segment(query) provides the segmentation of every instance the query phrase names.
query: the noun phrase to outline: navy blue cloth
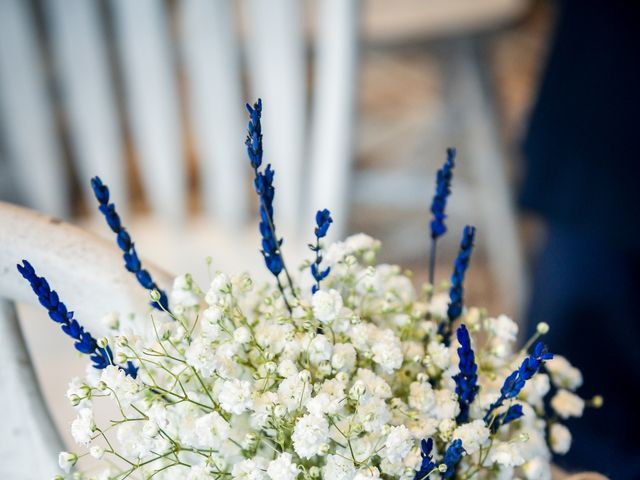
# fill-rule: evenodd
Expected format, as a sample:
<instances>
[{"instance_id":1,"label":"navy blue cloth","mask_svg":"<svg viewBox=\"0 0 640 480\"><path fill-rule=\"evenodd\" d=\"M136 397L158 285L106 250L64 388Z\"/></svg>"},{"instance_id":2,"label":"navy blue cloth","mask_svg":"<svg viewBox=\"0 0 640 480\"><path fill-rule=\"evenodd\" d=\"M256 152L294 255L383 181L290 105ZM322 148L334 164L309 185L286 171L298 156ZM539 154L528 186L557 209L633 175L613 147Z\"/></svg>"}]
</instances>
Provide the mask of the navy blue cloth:
<instances>
[{"instance_id":1,"label":"navy blue cloth","mask_svg":"<svg viewBox=\"0 0 640 480\"><path fill-rule=\"evenodd\" d=\"M586 409L582 418L566 422L573 434L573 445L567 456L559 456L554 460L560 465L573 470L594 469L616 480L640 480L640 255L561 226L551 224L546 245L538 263L529 317L530 335L534 331L536 322L545 321L552 327L544 339L551 351L561 353L583 372L585 385L577 392L584 398L589 399L598 394L604 395L604 403L601 409Z\"/></svg>"},{"instance_id":2,"label":"navy blue cloth","mask_svg":"<svg viewBox=\"0 0 640 480\"><path fill-rule=\"evenodd\" d=\"M521 199L523 205L540 213L549 220L640 249L640 153L638 120L640 113L640 2L636 0L566 0L558 2L558 17L537 99L532 112L524 148L526 167Z\"/></svg>"},{"instance_id":3,"label":"navy blue cloth","mask_svg":"<svg viewBox=\"0 0 640 480\"><path fill-rule=\"evenodd\" d=\"M584 418L568 422L574 436L574 444L568 455L555 460L571 470L595 469L617 480L640 480L640 144L639 121L640 107L640 2L636 0L564 0L556 2L558 17L523 150L526 166L520 198L522 206L540 215L549 228L547 241L537 265L532 299L528 316L530 331L541 321L549 322L551 329L545 339L551 350L562 354L584 372L585 384L579 393L586 399L601 393L605 404L601 410L586 409Z\"/></svg>"}]
</instances>

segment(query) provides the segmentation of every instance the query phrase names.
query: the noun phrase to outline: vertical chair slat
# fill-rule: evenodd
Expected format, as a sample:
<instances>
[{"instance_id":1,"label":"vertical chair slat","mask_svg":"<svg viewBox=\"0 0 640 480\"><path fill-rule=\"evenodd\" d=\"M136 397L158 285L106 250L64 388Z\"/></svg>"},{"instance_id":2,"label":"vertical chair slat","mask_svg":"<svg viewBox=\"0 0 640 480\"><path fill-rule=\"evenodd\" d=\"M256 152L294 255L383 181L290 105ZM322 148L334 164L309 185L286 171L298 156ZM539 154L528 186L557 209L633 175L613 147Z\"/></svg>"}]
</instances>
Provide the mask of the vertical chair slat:
<instances>
[{"instance_id":1,"label":"vertical chair slat","mask_svg":"<svg viewBox=\"0 0 640 480\"><path fill-rule=\"evenodd\" d=\"M64 449L62 441L54 425L41 393L32 363L19 324L13 304L7 300L0 298L0 377L3 393L0 397L0 408L3 418L1 423L2 447L0 451L0 477L15 480L28 480L34 478L50 478L54 475L60 473L57 463L57 454Z\"/></svg>"},{"instance_id":2,"label":"vertical chair slat","mask_svg":"<svg viewBox=\"0 0 640 480\"><path fill-rule=\"evenodd\" d=\"M1 123L5 133L7 155L14 171L14 177L19 184L19 191L27 204L42 211L63 216L69 213L67 173L64 166L57 137L50 99L48 95L45 73L37 42L37 34L28 3L21 0L2 0L0 4L0 105L2 117Z\"/></svg>"},{"instance_id":3,"label":"vertical chair slat","mask_svg":"<svg viewBox=\"0 0 640 480\"><path fill-rule=\"evenodd\" d=\"M247 56L253 96L262 98L264 103L263 124L265 161L273 164L276 171L276 221L281 232L296 232L300 213L300 198L302 191L301 179L303 170L306 102L304 43L302 27L302 3L298 0L248 0L246 4L247 24Z\"/></svg>"},{"instance_id":4,"label":"vertical chair slat","mask_svg":"<svg viewBox=\"0 0 640 480\"><path fill-rule=\"evenodd\" d=\"M121 210L126 208L126 186L123 155L115 96L111 80L103 26L100 22L99 4L93 1L77 0L47 0L45 5L53 42L56 65L68 118L74 160L86 195L91 199L92 195L89 179L98 174L109 184Z\"/></svg>"},{"instance_id":5,"label":"vertical chair slat","mask_svg":"<svg viewBox=\"0 0 640 480\"><path fill-rule=\"evenodd\" d=\"M243 141L243 106L239 65L239 54L235 29L233 0L187 0L179 4L181 42L186 79L188 87L187 91L202 171L202 193L207 213L227 227L237 226L246 218L248 207L247 185L248 169L244 156Z\"/></svg>"},{"instance_id":6,"label":"vertical chair slat","mask_svg":"<svg viewBox=\"0 0 640 480\"><path fill-rule=\"evenodd\" d=\"M333 212L334 224L330 230L330 237L341 238L344 234L348 218L348 194L354 131L354 115L356 88L357 44L359 1L323 0L318 2L318 26L316 43L317 53L315 68L316 79L312 110L311 145L310 190L308 219L317 209L328 208Z\"/></svg>"},{"instance_id":7,"label":"vertical chair slat","mask_svg":"<svg viewBox=\"0 0 640 480\"><path fill-rule=\"evenodd\" d=\"M173 221L180 221L185 217L186 194L185 165L177 88L168 28L168 21L164 2L153 0L110 0L113 8L115 28L124 83L128 116L139 161L142 181L150 204L154 211Z\"/></svg>"}]
</instances>

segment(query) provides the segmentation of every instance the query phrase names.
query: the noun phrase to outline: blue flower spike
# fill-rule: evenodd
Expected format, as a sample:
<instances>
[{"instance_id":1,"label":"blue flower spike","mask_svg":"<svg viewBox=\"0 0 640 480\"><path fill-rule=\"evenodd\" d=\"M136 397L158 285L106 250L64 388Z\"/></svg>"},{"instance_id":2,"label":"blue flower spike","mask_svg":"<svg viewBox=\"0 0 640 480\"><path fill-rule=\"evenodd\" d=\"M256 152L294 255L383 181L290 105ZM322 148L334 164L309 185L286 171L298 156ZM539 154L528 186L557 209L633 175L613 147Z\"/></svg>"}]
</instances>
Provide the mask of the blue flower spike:
<instances>
[{"instance_id":1,"label":"blue flower spike","mask_svg":"<svg viewBox=\"0 0 640 480\"><path fill-rule=\"evenodd\" d=\"M422 459L421 464L419 469L416 473L414 480L424 480L438 467L433 461L432 453L433 447L433 440L430 438L426 440L424 439L421 440L421 455Z\"/></svg>"},{"instance_id":2,"label":"blue flower spike","mask_svg":"<svg viewBox=\"0 0 640 480\"><path fill-rule=\"evenodd\" d=\"M111 230L115 233L118 246L124 252L123 256L126 269L135 275L139 283L146 289L151 291L156 290L160 293L159 301L150 303L155 309L169 311L168 297L165 292L158 287L147 270L143 269L134 244L129 234L122 225L113 203L109 203L110 196L108 187L104 185L101 179L97 176L91 179L91 185L96 199L98 200L100 212L104 215L106 221Z\"/></svg>"},{"instance_id":3,"label":"blue flower spike","mask_svg":"<svg viewBox=\"0 0 640 480\"><path fill-rule=\"evenodd\" d=\"M429 282L433 287L435 278L436 244L438 238L446 233L447 229L445 223L446 215L445 211L448 198L451 192L451 183L453 176L453 170L455 166L456 148L447 148L447 158L442 168L438 170L436 178L436 187L434 196L432 201L431 210L433 217L430 224L431 236L431 248L429 270Z\"/></svg>"},{"instance_id":4,"label":"blue flower spike","mask_svg":"<svg viewBox=\"0 0 640 480\"><path fill-rule=\"evenodd\" d=\"M459 439L455 439L449 446L446 451L442 461L441 466L445 466L446 468L442 474L442 478L447 479L452 477L455 473L456 467L465 452L464 448L462 446L462 441Z\"/></svg>"},{"instance_id":5,"label":"blue flower spike","mask_svg":"<svg viewBox=\"0 0 640 480\"><path fill-rule=\"evenodd\" d=\"M262 253L268 270L275 276L278 287L282 295L288 310L293 312L279 276L284 271L292 296L296 296L294 285L284 262L281 252L282 239L278 239L275 228L273 203L275 192L273 181L275 172L269 163L263 171L259 170L263 162L263 146L261 122L262 102L260 98L254 105L246 104L246 108L249 114L248 131L245 143L251 166L254 172L254 186L260 202L260 220L259 229L262 239Z\"/></svg>"},{"instance_id":6,"label":"blue flower spike","mask_svg":"<svg viewBox=\"0 0 640 480\"><path fill-rule=\"evenodd\" d=\"M26 259L16 266L20 274L29 282L32 289L37 296L40 303L48 312L50 318L61 326L62 331L75 341L74 345L77 351L90 356L94 368L103 369L114 364L112 351L108 345L99 346L97 340L74 319L74 314L68 310L55 291L51 289L46 279L37 275L34 268ZM119 367L129 376L136 378L138 369L129 361L125 367Z\"/></svg>"},{"instance_id":7,"label":"blue flower spike","mask_svg":"<svg viewBox=\"0 0 640 480\"><path fill-rule=\"evenodd\" d=\"M315 245L310 244L309 247L317 255L314 261L311 265L311 273L316 283L312 288L312 294L318 291L320 287L320 282L328 276L330 272L330 266L323 270L319 267L323 258L321 252L320 239L326 236L331 223L334 222L328 209L318 210L316 214L316 226L314 231L316 239Z\"/></svg>"},{"instance_id":8,"label":"blue flower spike","mask_svg":"<svg viewBox=\"0 0 640 480\"><path fill-rule=\"evenodd\" d=\"M443 341L445 345L449 345L450 341L452 323L462 314L463 308L463 297L464 291L463 286L465 277L465 273L468 267L473 249L476 229L472 226L465 226L463 233L459 252L454 264L454 270L451 279L451 285L449 293L450 301L447 310L448 320L440 324L439 332L443 337Z\"/></svg>"},{"instance_id":9,"label":"blue flower spike","mask_svg":"<svg viewBox=\"0 0 640 480\"><path fill-rule=\"evenodd\" d=\"M470 335L464 323L458 328L456 333L460 346L457 350L459 359L459 366L460 372L453 377L456 385L456 392L460 407L460 412L456 420L460 424L468 421L469 408L476 396L479 390L477 383L478 378L477 373L477 364L475 363L474 352L471 347Z\"/></svg>"},{"instance_id":10,"label":"blue flower spike","mask_svg":"<svg viewBox=\"0 0 640 480\"><path fill-rule=\"evenodd\" d=\"M490 424L497 420L498 416L493 419L493 412L503 404L505 400L516 398L524 387L526 382L538 373L544 362L553 358L553 354L548 351L542 342L538 342L534 348L532 353L525 358L518 369L511 373L505 380L501 388L499 397L489 408L484 418L485 423ZM516 411L511 411L510 418L519 413ZM511 418L511 421L516 418Z\"/></svg>"}]
</instances>

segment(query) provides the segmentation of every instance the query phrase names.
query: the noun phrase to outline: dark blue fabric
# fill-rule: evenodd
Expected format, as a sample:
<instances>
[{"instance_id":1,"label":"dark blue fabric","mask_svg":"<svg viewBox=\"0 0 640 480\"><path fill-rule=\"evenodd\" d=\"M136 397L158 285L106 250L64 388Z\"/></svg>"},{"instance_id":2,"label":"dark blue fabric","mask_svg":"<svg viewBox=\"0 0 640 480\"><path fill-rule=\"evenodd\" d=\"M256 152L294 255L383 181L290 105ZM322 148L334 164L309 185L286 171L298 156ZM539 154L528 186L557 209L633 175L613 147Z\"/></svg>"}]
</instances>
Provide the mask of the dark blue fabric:
<instances>
[{"instance_id":1,"label":"dark blue fabric","mask_svg":"<svg viewBox=\"0 0 640 480\"><path fill-rule=\"evenodd\" d=\"M577 392L586 400L597 394L604 395L604 406L599 409L586 409L583 418L566 422L573 433L573 445L568 455L555 458L559 465L572 469L594 469L616 480L640 480L640 344L640 255L612 244L557 225L551 225L546 245L538 263L529 315L529 335L535 331L535 324L540 321L547 321L551 328L545 339L551 350L562 354L583 372L585 385Z\"/></svg>"},{"instance_id":2,"label":"dark blue fabric","mask_svg":"<svg viewBox=\"0 0 640 480\"><path fill-rule=\"evenodd\" d=\"M604 407L599 410L586 410L584 418L568 422L574 436L574 444L568 455L557 459L558 463L572 469L595 469L617 480L640 479L640 290L640 176L638 120L640 108L640 3L636 0L562 0L557 2L558 17L539 91L532 113L524 148L526 167L520 199L523 206L541 215L549 227L548 240L538 263L529 315L530 334L540 320L548 322L552 328L545 339L551 350L564 355L584 372L585 384L580 392L586 399L598 393L604 395Z\"/></svg>"},{"instance_id":3,"label":"dark blue fabric","mask_svg":"<svg viewBox=\"0 0 640 480\"><path fill-rule=\"evenodd\" d=\"M566 0L557 2L558 17L538 95L530 120L524 150L526 160L524 182L520 197L523 205L540 213L552 221L577 228L613 241L640 249L640 186L640 158L638 126L640 107L640 2L636 0Z\"/></svg>"}]
</instances>

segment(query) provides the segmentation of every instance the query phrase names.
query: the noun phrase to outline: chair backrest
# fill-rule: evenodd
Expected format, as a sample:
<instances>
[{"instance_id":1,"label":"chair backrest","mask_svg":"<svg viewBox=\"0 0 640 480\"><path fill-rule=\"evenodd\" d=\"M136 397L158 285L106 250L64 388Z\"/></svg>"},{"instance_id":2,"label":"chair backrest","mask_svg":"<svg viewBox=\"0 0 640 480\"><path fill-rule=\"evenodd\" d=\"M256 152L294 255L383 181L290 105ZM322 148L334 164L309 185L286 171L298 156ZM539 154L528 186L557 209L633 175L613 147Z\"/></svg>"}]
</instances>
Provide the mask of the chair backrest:
<instances>
[{"instance_id":1,"label":"chair backrest","mask_svg":"<svg viewBox=\"0 0 640 480\"><path fill-rule=\"evenodd\" d=\"M116 198L127 199L126 133L130 134L142 186L152 211L179 223L187 214L187 145L193 145L197 153L205 212L217 222L233 228L248 218L250 178L243 146L245 123L243 108L245 98L264 98L265 161L272 162L277 171L279 221L284 231L296 232L301 219L318 207L344 208L351 153L358 1L328 0L313 3L296 0L186 0L172 4L156 0L110 0L105 3L81 0L42 0L42 23L23 0L3 0L0 4L0 103L7 155L29 207L67 217L70 205L69 187L51 95L52 82L61 96L63 126L67 132L73 165L88 197L88 178L98 173L111 187ZM314 57L308 57L303 17L307 7L315 9ZM313 95L307 93L307 58L313 58ZM338 223L333 233L340 234L345 223ZM242 88L245 78L249 87L247 93ZM127 206L121 200L119 207L124 212Z\"/></svg>"},{"instance_id":2,"label":"chair backrest","mask_svg":"<svg viewBox=\"0 0 640 480\"><path fill-rule=\"evenodd\" d=\"M21 480L50 477L58 473L56 457L63 446L39 387L29 354L12 303L16 301L37 304L37 298L17 272L16 262L27 257L44 277L49 279L86 328L97 336L106 333L98 320L104 315L114 310L122 313L146 311L149 294L137 285L135 278L123 268L121 253L114 244L54 218L0 201L0 309L0 384L4 387L0 402L2 439L0 443L0 477ZM145 266L163 289L170 285L170 276L145 262ZM43 332L53 331L56 326L43 324Z\"/></svg>"}]
</instances>

